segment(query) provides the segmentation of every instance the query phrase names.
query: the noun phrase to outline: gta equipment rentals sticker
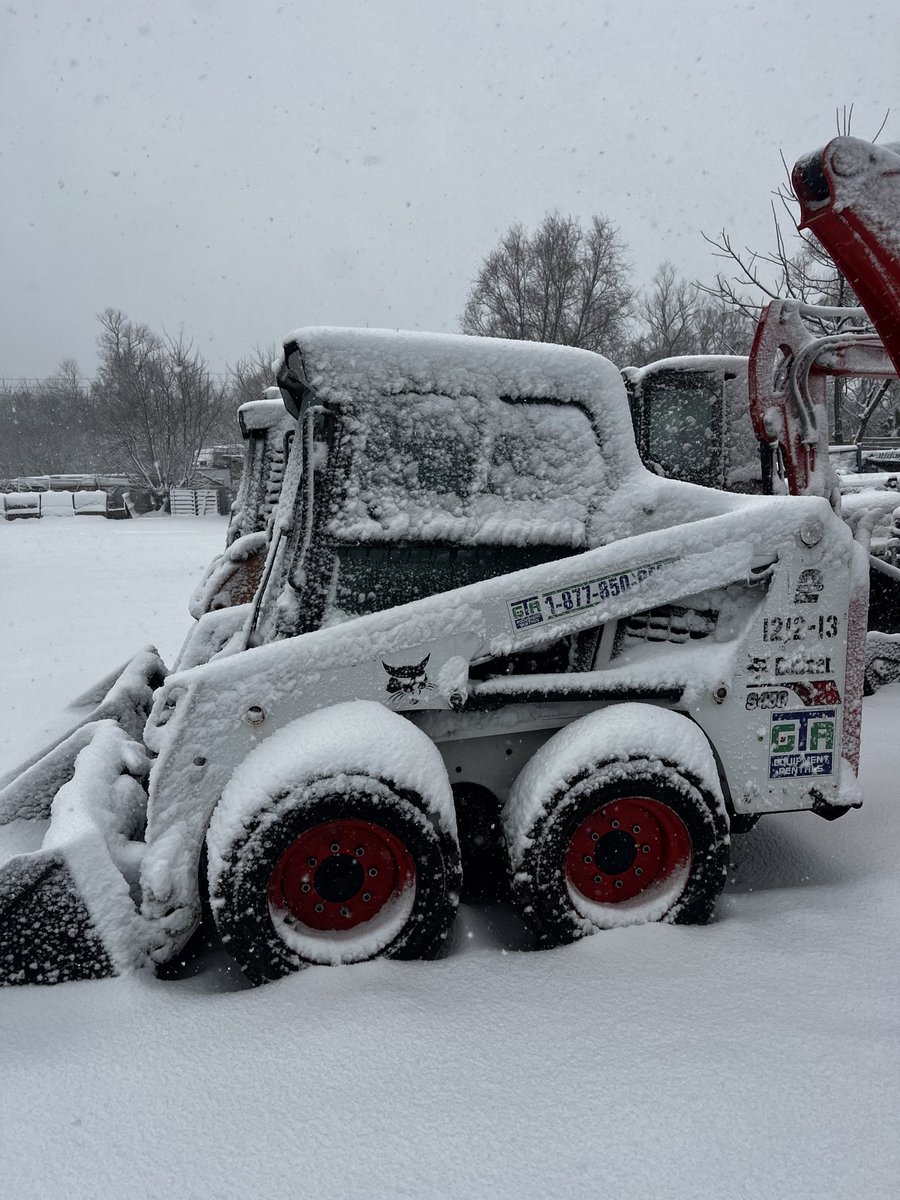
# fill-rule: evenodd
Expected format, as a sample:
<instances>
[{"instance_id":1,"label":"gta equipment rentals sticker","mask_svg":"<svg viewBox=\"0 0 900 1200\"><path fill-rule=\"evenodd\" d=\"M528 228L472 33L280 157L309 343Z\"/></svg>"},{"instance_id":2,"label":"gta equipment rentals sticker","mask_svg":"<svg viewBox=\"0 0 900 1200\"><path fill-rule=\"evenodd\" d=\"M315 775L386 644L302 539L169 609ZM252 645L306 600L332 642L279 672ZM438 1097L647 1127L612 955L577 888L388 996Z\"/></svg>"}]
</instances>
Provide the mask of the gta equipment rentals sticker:
<instances>
[{"instance_id":1,"label":"gta equipment rentals sticker","mask_svg":"<svg viewBox=\"0 0 900 1200\"><path fill-rule=\"evenodd\" d=\"M769 767L769 779L832 774L836 735L836 708L820 708L797 711L780 711L771 713Z\"/></svg>"}]
</instances>

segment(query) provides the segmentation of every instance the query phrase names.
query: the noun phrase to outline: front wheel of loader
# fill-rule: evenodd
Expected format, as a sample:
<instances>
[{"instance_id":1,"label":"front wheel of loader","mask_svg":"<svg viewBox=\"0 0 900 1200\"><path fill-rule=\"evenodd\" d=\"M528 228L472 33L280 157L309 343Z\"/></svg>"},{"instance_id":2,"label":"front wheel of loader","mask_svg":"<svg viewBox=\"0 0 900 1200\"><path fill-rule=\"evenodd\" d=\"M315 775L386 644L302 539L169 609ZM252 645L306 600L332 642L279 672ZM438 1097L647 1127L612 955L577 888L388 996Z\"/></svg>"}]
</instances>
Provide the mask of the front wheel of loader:
<instances>
[{"instance_id":1,"label":"front wheel of loader","mask_svg":"<svg viewBox=\"0 0 900 1200\"><path fill-rule=\"evenodd\" d=\"M381 774L363 772L349 759L346 771L308 772L298 765L288 786L282 769L278 787L250 773L254 797L242 786L225 795L207 836L212 914L226 948L253 984L275 979L306 965L350 963L381 957L409 959L435 957L442 951L458 905L461 870L455 826L421 793ZM402 720L385 710L375 716L379 725ZM229 816L229 803L240 811ZM406 728L393 731L406 738Z\"/></svg>"}]
</instances>

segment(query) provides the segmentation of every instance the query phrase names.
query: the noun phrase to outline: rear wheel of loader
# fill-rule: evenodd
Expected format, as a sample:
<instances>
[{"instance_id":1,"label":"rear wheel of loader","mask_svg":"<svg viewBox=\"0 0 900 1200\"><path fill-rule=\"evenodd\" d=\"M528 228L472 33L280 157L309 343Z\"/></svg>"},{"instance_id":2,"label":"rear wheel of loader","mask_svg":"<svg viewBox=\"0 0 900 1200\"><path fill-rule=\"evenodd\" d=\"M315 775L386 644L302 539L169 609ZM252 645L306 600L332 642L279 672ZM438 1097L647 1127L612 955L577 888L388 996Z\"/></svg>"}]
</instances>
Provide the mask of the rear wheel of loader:
<instances>
[{"instance_id":1,"label":"rear wheel of loader","mask_svg":"<svg viewBox=\"0 0 900 1200\"><path fill-rule=\"evenodd\" d=\"M564 944L602 928L664 920L677 923L703 923L709 919L725 882L728 862L727 825L717 817L707 798L690 786L672 788L670 780L656 775L650 764L633 761L621 764L629 778L612 783L599 778L595 788L579 788L555 798L529 834L532 843L514 873L514 895L525 918L546 945Z\"/></svg>"},{"instance_id":2,"label":"rear wheel of loader","mask_svg":"<svg viewBox=\"0 0 900 1200\"><path fill-rule=\"evenodd\" d=\"M305 965L358 962L376 957L429 958L441 952L457 909L460 879L459 850L455 837L424 811L417 797L372 778L354 776L348 793L346 775L340 782L324 780L263 801L256 821L227 845L216 844L212 828L209 839L210 860L224 862L225 868L210 878L214 919L228 951L254 984L274 979Z\"/></svg>"},{"instance_id":3,"label":"rear wheel of loader","mask_svg":"<svg viewBox=\"0 0 900 1200\"><path fill-rule=\"evenodd\" d=\"M561 945L604 928L650 922L703 923L711 916L726 879L729 856L728 820L722 798L679 762L644 753L567 763L555 787L545 782L553 778L553 738L542 750L541 770L524 772L503 815L511 857L511 874L515 903L544 946ZM684 722L696 740L699 730L684 718L666 713L666 723Z\"/></svg>"}]
</instances>

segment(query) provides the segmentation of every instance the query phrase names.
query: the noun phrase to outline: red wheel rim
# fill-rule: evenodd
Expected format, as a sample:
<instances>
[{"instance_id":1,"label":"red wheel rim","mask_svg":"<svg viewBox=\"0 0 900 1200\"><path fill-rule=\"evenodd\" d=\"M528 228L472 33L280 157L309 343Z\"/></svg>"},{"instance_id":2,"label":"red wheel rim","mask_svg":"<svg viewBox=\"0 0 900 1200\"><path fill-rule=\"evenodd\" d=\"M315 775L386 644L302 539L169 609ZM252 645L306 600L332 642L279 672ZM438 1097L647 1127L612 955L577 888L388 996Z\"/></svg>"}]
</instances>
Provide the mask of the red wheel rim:
<instances>
[{"instance_id":1,"label":"red wheel rim","mask_svg":"<svg viewBox=\"0 0 900 1200\"><path fill-rule=\"evenodd\" d=\"M689 863L692 851L690 836L683 822L667 805L648 797L632 796L612 801L599 807L578 826L571 840L565 862L567 883L591 902L602 904L623 902L665 882Z\"/></svg>"},{"instance_id":2,"label":"red wheel rim","mask_svg":"<svg viewBox=\"0 0 900 1200\"><path fill-rule=\"evenodd\" d=\"M302 833L281 856L272 874L268 891L270 905L299 923L317 931L340 931L352 929L372 919L391 901L415 883L415 865L405 845L392 833L383 827L361 819L339 819L314 826Z\"/></svg>"}]
</instances>

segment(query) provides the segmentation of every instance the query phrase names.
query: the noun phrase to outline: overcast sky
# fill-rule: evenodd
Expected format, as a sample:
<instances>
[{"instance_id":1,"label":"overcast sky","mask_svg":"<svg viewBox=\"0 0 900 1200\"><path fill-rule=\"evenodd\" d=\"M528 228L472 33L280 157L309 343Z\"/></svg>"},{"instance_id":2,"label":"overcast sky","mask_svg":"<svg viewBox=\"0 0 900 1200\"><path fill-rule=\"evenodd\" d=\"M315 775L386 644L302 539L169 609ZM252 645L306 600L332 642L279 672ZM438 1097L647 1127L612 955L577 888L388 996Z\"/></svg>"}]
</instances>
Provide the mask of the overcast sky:
<instances>
[{"instance_id":1,"label":"overcast sky","mask_svg":"<svg viewBox=\"0 0 900 1200\"><path fill-rule=\"evenodd\" d=\"M322 323L454 331L477 266L514 220L532 226L551 208L583 218L602 212L619 228L640 285L665 258L690 277L713 278L717 264L700 235L727 227L738 241L762 248L771 242L770 192L782 180L781 151L790 162L835 134L835 109L854 102L853 133L870 138L892 108L882 140L900 141L900 24L896 2L656 0L329 0L325 3L227 0L8 0L0 16L0 378L50 374L64 357L93 372L98 312L111 305L159 330L185 329L217 370L303 324Z\"/></svg>"}]
</instances>

